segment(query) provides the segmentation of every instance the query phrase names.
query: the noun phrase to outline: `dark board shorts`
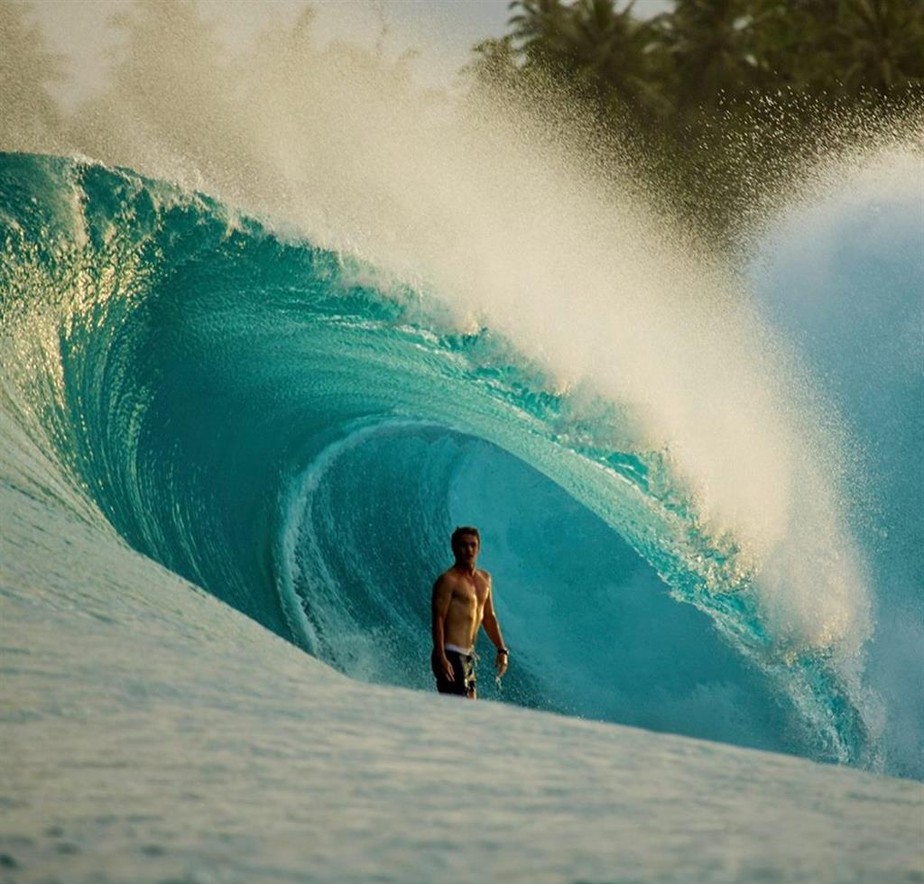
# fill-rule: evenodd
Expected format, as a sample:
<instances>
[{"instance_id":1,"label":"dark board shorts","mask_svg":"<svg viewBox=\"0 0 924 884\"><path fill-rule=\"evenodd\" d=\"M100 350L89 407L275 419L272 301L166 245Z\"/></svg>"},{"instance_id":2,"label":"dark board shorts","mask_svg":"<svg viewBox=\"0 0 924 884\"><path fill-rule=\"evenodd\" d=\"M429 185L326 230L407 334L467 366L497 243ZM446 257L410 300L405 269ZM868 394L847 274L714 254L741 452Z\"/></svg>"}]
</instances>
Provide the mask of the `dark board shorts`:
<instances>
[{"instance_id":1,"label":"dark board shorts","mask_svg":"<svg viewBox=\"0 0 924 884\"><path fill-rule=\"evenodd\" d=\"M454 681L450 681L443 677L437 677L437 690L441 693L471 697L475 695L475 687L476 683L474 655L468 655L452 650L446 650L445 654L451 665L455 677Z\"/></svg>"}]
</instances>

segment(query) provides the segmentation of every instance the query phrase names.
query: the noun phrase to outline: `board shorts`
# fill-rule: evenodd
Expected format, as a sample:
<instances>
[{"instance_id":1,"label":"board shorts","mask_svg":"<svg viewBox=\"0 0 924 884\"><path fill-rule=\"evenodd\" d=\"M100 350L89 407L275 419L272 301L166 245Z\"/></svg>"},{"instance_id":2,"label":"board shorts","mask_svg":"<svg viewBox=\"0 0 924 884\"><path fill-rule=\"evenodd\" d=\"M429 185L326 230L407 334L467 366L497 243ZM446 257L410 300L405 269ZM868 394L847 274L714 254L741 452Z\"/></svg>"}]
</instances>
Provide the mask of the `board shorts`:
<instances>
[{"instance_id":1,"label":"board shorts","mask_svg":"<svg viewBox=\"0 0 924 884\"><path fill-rule=\"evenodd\" d=\"M439 693L471 697L475 696L476 681L475 672L475 659L474 654L465 654L455 650L446 649L445 654L453 669L454 681L450 681L442 676L437 676L437 689Z\"/></svg>"}]
</instances>

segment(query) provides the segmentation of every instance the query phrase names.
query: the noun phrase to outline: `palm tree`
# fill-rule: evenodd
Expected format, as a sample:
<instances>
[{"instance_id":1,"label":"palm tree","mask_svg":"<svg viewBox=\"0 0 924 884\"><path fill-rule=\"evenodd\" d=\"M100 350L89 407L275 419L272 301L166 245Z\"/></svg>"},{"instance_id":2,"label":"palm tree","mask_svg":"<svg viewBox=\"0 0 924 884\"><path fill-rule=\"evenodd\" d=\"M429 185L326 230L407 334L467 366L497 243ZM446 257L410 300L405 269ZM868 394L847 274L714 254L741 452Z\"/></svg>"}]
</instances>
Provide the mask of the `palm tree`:
<instances>
[{"instance_id":1,"label":"palm tree","mask_svg":"<svg viewBox=\"0 0 924 884\"><path fill-rule=\"evenodd\" d=\"M557 0L515 0L510 7L520 11L510 19L514 44L522 56L524 69L540 68L560 78L568 78L580 91L605 107L614 102L626 109L638 113L660 107L654 75L657 34L655 22L638 19L633 12L634 0L619 11L616 0L580 0L570 5Z\"/></svg>"},{"instance_id":2,"label":"palm tree","mask_svg":"<svg viewBox=\"0 0 924 884\"><path fill-rule=\"evenodd\" d=\"M511 17L508 22L512 29L510 36L515 43L517 51L524 59L524 66L547 64L556 57L569 58L570 9L559 0L514 0L510 5L510 10L521 10Z\"/></svg>"},{"instance_id":3,"label":"palm tree","mask_svg":"<svg viewBox=\"0 0 924 884\"><path fill-rule=\"evenodd\" d=\"M676 75L677 107L682 115L695 115L701 111L715 108L721 100L745 94L759 86L766 78L766 68L759 50L759 37L761 21L756 5L745 0L678 0L676 10L663 23L668 52L673 60Z\"/></svg>"},{"instance_id":4,"label":"palm tree","mask_svg":"<svg viewBox=\"0 0 924 884\"><path fill-rule=\"evenodd\" d=\"M655 23L635 18L632 13L634 0L620 12L616 12L612 0L581 0L575 8L575 28L579 50L583 52L587 65L612 92L617 99L629 108L640 111L656 103L655 64L658 33Z\"/></svg>"},{"instance_id":5,"label":"palm tree","mask_svg":"<svg viewBox=\"0 0 924 884\"><path fill-rule=\"evenodd\" d=\"M758 211L765 194L789 180L792 170L827 144L832 127L883 128L903 113L924 107L924 0L673 0L673 9L653 19L640 19L633 14L633 2L609 0L513 0L509 35L480 48L483 66L531 101L555 92L578 108L576 120L589 109L593 132L616 131L618 151L631 145L640 177L655 181L672 205L704 233L731 246L735 228Z\"/></svg>"},{"instance_id":6,"label":"palm tree","mask_svg":"<svg viewBox=\"0 0 924 884\"><path fill-rule=\"evenodd\" d=\"M843 91L855 93L868 89L886 92L911 85L924 85L924 5L916 0L842 0L838 21L832 36L832 49Z\"/></svg>"}]
</instances>

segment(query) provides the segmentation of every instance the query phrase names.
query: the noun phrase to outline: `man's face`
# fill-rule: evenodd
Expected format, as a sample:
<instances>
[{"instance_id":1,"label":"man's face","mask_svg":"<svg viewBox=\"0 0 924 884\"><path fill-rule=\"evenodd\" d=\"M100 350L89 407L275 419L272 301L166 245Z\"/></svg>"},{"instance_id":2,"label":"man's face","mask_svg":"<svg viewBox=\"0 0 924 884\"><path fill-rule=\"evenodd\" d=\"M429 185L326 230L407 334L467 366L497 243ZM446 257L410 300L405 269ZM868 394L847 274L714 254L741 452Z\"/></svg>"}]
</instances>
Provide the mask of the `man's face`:
<instances>
[{"instance_id":1,"label":"man's face","mask_svg":"<svg viewBox=\"0 0 924 884\"><path fill-rule=\"evenodd\" d=\"M474 563L476 559L479 549L479 543L478 538L470 534L463 534L456 539L454 550L457 560L464 563Z\"/></svg>"}]
</instances>

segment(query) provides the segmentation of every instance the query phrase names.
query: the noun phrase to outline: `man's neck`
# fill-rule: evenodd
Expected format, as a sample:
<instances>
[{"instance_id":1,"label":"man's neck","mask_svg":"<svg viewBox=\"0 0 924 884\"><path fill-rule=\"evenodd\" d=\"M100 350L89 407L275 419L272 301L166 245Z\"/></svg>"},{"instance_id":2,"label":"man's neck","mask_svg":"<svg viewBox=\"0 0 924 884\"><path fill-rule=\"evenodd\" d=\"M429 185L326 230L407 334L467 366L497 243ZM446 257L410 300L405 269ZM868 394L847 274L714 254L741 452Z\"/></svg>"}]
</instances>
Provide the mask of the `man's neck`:
<instances>
[{"instance_id":1,"label":"man's neck","mask_svg":"<svg viewBox=\"0 0 924 884\"><path fill-rule=\"evenodd\" d=\"M454 566L457 571L473 577L476 571L475 563L461 563L457 561Z\"/></svg>"}]
</instances>

